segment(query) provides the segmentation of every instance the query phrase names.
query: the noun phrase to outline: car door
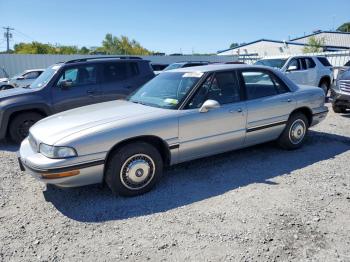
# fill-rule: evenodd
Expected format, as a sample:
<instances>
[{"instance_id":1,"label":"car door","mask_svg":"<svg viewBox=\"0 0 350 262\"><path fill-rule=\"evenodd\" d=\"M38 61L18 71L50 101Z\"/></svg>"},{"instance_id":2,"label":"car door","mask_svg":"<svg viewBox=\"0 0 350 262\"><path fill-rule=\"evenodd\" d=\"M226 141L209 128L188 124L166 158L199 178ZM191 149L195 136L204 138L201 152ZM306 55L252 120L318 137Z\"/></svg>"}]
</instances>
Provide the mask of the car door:
<instances>
[{"instance_id":1,"label":"car door","mask_svg":"<svg viewBox=\"0 0 350 262\"><path fill-rule=\"evenodd\" d=\"M58 80L51 90L53 107L55 112L59 112L74 108L96 103L101 102L101 92L97 77L98 73L98 66L93 64L89 64L87 65L71 66L63 69L58 78ZM72 84L68 87L61 86L64 81L68 81Z\"/></svg>"},{"instance_id":2,"label":"car door","mask_svg":"<svg viewBox=\"0 0 350 262\"><path fill-rule=\"evenodd\" d=\"M182 115L179 118L179 139L180 143L179 152L179 157L180 161L184 161L214 154L238 148L243 145L246 131L246 104L241 99L240 87L237 80L236 74L233 70L226 72L220 72L209 76L196 92L182 111ZM200 112L199 110L203 103L209 99L217 101L221 107L212 109L207 112Z\"/></svg>"},{"instance_id":3,"label":"car door","mask_svg":"<svg viewBox=\"0 0 350 262\"><path fill-rule=\"evenodd\" d=\"M247 132L245 142L246 146L277 139L283 130L291 112L293 111L296 105L296 101L293 94L284 82L280 79L271 71L260 69L248 69L240 71L241 82L246 93L247 119Z\"/></svg>"},{"instance_id":4,"label":"car door","mask_svg":"<svg viewBox=\"0 0 350 262\"><path fill-rule=\"evenodd\" d=\"M307 73L306 80L305 84L308 85L314 86L318 86L319 77L318 74L317 70L316 65L312 58L303 58L304 62L305 60L305 65L307 69Z\"/></svg>"},{"instance_id":5,"label":"car door","mask_svg":"<svg viewBox=\"0 0 350 262\"><path fill-rule=\"evenodd\" d=\"M306 84L305 78L307 75L307 70L303 69L302 66L301 60L298 58L293 58L288 64L286 68L286 76L290 79L297 84Z\"/></svg>"},{"instance_id":6,"label":"car door","mask_svg":"<svg viewBox=\"0 0 350 262\"><path fill-rule=\"evenodd\" d=\"M123 61L113 61L115 62L110 62L102 64L102 78L101 87L103 94L102 100L108 101L120 99L124 99L138 87L140 87L136 83L135 78L135 74L139 74L138 68L133 67L134 71L131 70L131 63Z\"/></svg>"}]
</instances>

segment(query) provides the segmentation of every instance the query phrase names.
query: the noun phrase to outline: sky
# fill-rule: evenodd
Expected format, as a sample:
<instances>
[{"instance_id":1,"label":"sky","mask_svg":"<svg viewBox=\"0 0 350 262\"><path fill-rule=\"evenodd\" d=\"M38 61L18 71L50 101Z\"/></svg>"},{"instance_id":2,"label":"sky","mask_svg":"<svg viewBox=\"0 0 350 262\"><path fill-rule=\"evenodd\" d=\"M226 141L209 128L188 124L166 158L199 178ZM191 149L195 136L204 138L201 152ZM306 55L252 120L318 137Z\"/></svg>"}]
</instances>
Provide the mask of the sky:
<instances>
[{"instance_id":1,"label":"sky","mask_svg":"<svg viewBox=\"0 0 350 262\"><path fill-rule=\"evenodd\" d=\"M85 46L99 46L107 32L117 36L125 35L136 40L149 50L169 53L212 53L228 48L232 42L240 43L254 41L262 38L278 40L286 40L308 34L315 30L331 30L345 22L350 22L350 0L319 1L313 0L295 0L291 1L271 0L191 0L162 1L158 0L129 0L125 1L115 0L21 0L0 0L0 27L9 26L14 28L11 46L15 43L36 41L55 44ZM6 44L1 33L0 38L0 51L6 50Z\"/></svg>"}]
</instances>

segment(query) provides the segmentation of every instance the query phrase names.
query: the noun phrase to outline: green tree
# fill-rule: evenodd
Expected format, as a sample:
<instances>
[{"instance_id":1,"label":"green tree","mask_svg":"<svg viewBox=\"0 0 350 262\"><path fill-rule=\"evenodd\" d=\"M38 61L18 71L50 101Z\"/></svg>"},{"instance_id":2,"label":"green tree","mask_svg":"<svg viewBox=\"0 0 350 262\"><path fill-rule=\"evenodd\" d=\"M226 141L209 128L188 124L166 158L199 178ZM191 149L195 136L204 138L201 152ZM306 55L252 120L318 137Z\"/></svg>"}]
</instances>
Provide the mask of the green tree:
<instances>
[{"instance_id":1,"label":"green tree","mask_svg":"<svg viewBox=\"0 0 350 262\"><path fill-rule=\"evenodd\" d=\"M344 32L350 32L350 22L347 22L343 24L337 28L337 31Z\"/></svg>"},{"instance_id":2,"label":"green tree","mask_svg":"<svg viewBox=\"0 0 350 262\"><path fill-rule=\"evenodd\" d=\"M230 46L231 49L234 48L238 47L240 44L235 42L233 42Z\"/></svg>"},{"instance_id":3,"label":"green tree","mask_svg":"<svg viewBox=\"0 0 350 262\"><path fill-rule=\"evenodd\" d=\"M316 38L315 36L311 36L308 41L307 45L303 48L303 53L313 53L322 52L325 44L325 39L324 37L320 38Z\"/></svg>"},{"instance_id":4,"label":"green tree","mask_svg":"<svg viewBox=\"0 0 350 262\"><path fill-rule=\"evenodd\" d=\"M110 34L106 34L105 38L102 43L102 48L98 51L103 51L107 53L108 54L131 55L147 55L151 54L151 52L145 48L141 46L141 44L135 40L134 39L130 40L128 37L124 36L117 37L109 33Z\"/></svg>"},{"instance_id":5,"label":"green tree","mask_svg":"<svg viewBox=\"0 0 350 262\"><path fill-rule=\"evenodd\" d=\"M90 52L90 51L87 47L83 46L79 51L80 54L89 54Z\"/></svg>"}]
</instances>

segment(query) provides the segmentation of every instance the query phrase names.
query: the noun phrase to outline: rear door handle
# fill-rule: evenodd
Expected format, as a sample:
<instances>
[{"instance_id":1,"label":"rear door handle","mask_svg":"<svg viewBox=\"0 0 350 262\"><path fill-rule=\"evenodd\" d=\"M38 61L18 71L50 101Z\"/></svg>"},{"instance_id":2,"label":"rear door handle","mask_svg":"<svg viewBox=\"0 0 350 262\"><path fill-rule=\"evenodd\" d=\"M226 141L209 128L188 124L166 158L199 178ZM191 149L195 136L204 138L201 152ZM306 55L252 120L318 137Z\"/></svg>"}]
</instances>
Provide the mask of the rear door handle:
<instances>
[{"instance_id":1,"label":"rear door handle","mask_svg":"<svg viewBox=\"0 0 350 262\"><path fill-rule=\"evenodd\" d=\"M285 100L282 100L282 102L288 102L288 103L292 102L292 99L289 98Z\"/></svg>"},{"instance_id":2,"label":"rear door handle","mask_svg":"<svg viewBox=\"0 0 350 262\"><path fill-rule=\"evenodd\" d=\"M232 109L228 112L233 113L239 112L237 113L242 113L243 109L242 111L242 108L238 108L236 109Z\"/></svg>"}]
</instances>

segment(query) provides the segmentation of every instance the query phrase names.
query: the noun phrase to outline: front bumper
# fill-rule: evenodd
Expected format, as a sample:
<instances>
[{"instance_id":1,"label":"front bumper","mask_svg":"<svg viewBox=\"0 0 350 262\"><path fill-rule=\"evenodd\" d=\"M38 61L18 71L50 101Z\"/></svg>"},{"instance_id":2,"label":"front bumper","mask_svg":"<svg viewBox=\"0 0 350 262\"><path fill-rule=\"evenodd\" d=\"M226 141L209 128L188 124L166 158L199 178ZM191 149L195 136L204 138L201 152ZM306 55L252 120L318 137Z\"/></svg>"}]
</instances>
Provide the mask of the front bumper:
<instances>
[{"instance_id":1,"label":"front bumper","mask_svg":"<svg viewBox=\"0 0 350 262\"><path fill-rule=\"evenodd\" d=\"M68 159L50 159L37 152L33 151L27 138L22 143L18 154L17 152L20 169L38 180L48 184L54 184L61 187L75 187L103 182L104 160L99 159L82 162L77 158L75 162L72 158Z\"/></svg>"},{"instance_id":2,"label":"front bumper","mask_svg":"<svg viewBox=\"0 0 350 262\"><path fill-rule=\"evenodd\" d=\"M338 91L333 89L331 89L331 93L330 100L333 105L348 108L350 108L350 93L346 93L342 91Z\"/></svg>"}]
</instances>

